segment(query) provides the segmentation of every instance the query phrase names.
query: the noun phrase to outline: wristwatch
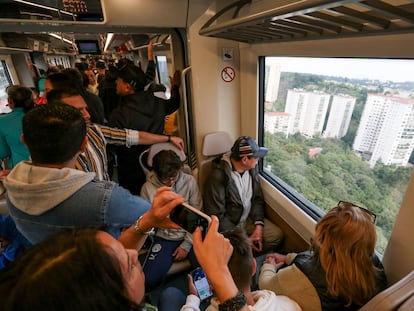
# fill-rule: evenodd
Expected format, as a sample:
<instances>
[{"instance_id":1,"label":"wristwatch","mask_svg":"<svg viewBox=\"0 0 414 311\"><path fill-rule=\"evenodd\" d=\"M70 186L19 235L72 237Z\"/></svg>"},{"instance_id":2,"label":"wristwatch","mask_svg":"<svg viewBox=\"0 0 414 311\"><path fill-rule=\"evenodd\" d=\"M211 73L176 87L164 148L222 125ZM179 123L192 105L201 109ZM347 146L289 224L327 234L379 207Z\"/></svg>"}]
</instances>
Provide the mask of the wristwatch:
<instances>
[{"instance_id":1,"label":"wristwatch","mask_svg":"<svg viewBox=\"0 0 414 311\"><path fill-rule=\"evenodd\" d=\"M144 216L140 216L137 220L134 226L135 231L143 235L154 235L155 233L155 229L154 227L149 230L150 231L143 231L139 226L139 222L143 217Z\"/></svg>"}]
</instances>

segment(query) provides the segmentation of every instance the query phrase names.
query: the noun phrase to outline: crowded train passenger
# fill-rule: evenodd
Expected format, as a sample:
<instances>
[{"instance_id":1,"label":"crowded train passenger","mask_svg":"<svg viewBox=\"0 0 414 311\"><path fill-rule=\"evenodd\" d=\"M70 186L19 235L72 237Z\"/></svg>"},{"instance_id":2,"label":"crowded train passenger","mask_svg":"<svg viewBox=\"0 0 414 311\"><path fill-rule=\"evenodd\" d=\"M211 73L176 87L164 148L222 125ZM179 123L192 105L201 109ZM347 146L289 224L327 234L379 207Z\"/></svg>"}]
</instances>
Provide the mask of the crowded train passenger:
<instances>
[{"instance_id":1,"label":"crowded train passenger","mask_svg":"<svg viewBox=\"0 0 414 311\"><path fill-rule=\"evenodd\" d=\"M87 106L81 95L74 89L57 89L48 92L48 100L52 105L54 101L62 101L66 104L70 105L81 111L87 125L87 132L88 140L85 151L79 155L76 165L77 168L86 172L92 172L96 173L98 179L103 180L110 180L108 172L108 159L106 151L106 145L109 144L130 146L140 144L145 145L168 141L169 140L176 146L181 149L183 148L183 142L181 138L177 137L171 137L163 135L158 135L141 131L137 131L133 130L112 128L101 125L91 123L90 116L88 112Z\"/></svg>"},{"instance_id":2,"label":"crowded train passenger","mask_svg":"<svg viewBox=\"0 0 414 311\"><path fill-rule=\"evenodd\" d=\"M27 112L34 107L33 95L31 89L18 85L12 85L6 89L8 97L7 99L9 107L12 111L7 114L0 115L0 159L8 158L8 167L5 169L12 169L15 165L21 161L29 159L30 154L26 146L21 142L20 137L22 133L22 119Z\"/></svg>"},{"instance_id":3,"label":"crowded train passenger","mask_svg":"<svg viewBox=\"0 0 414 311\"><path fill-rule=\"evenodd\" d=\"M45 83L45 97L47 102L47 94L53 89L75 89L83 97L85 101L88 106L88 111L91 116L92 123L103 124L104 120L103 105L98 97L98 100L96 100L95 96L85 90L82 84L83 82L82 74L76 69L65 69L63 72L55 73L47 76Z\"/></svg>"},{"instance_id":4,"label":"crowded train passenger","mask_svg":"<svg viewBox=\"0 0 414 311\"><path fill-rule=\"evenodd\" d=\"M119 99L119 95L117 95L116 89L117 69L115 66L109 65L103 77L100 81L98 87L98 94L102 101L104 109L104 116L107 121L111 112L117 107Z\"/></svg>"},{"instance_id":5,"label":"crowded train passenger","mask_svg":"<svg viewBox=\"0 0 414 311\"><path fill-rule=\"evenodd\" d=\"M141 304L145 292L144 283L144 276L137 258L137 251L139 243L129 249L118 242L105 232L88 229L61 232L35 246L0 274L0 297L5 311L19 311L43 309L52 311L79 310L97 310L101 311L110 310L148 310L146 305ZM218 224L217 218L213 218L212 224L203 242L200 231L195 231L194 240L197 254L202 260L204 269L211 283L215 285L216 293L221 303L221 311L248 311L245 300L240 298L235 284L228 269L227 264L232 252L232 247L228 240L217 232ZM151 226L159 226L168 219L164 212L147 224ZM142 243L146 236L138 232L133 232L135 240ZM174 200L163 204L167 212L175 202Z\"/></svg>"},{"instance_id":6,"label":"crowded train passenger","mask_svg":"<svg viewBox=\"0 0 414 311\"><path fill-rule=\"evenodd\" d=\"M180 75L177 71L171 81L172 89L171 98L167 100L156 96L153 91L143 91L148 82L148 77L142 70L129 62L125 62L119 69L118 77L116 81L117 87L117 93L121 96L119 104L112 112L109 118L109 125L113 127L126 128L145 131L158 134L163 134L164 128L164 120L165 116L170 114L178 109L180 105L180 96L179 92L180 80ZM137 160L140 154L145 150L145 146L135 146L130 148L120 147L117 150L118 166L118 178L120 184L135 194L139 194L142 186L145 182L145 175Z\"/></svg>"},{"instance_id":7,"label":"crowded train passenger","mask_svg":"<svg viewBox=\"0 0 414 311\"><path fill-rule=\"evenodd\" d=\"M23 141L27 145L31 155L31 161L20 162L10 173L3 182L8 192L7 201L10 214L15 222L18 229L31 243L35 244L45 239L52 234L70 228L77 228L85 226L106 226L107 231L122 242L125 247L136 248L136 231L143 232L151 228L154 219L158 213L164 213L170 201L177 205L183 202L183 198L164 187L157 192L152 204L153 208L149 211L150 204L145 200L139 197L131 195L127 190L110 181L99 181L94 178L96 174L83 172L74 168L78 155L84 151L88 139L86 135L87 128L86 123L81 113L78 109L62 103L54 103L40 106L28 112L23 119ZM164 216L171 212L170 208ZM127 230L123 229L135 224Z\"/></svg>"},{"instance_id":8,"label":"crowded train passenger","mask_svg":"<svg viewBox=\"0 0 414 311\"><path fill-rule=\"evenodd\" d=\"M37 87L32 87L29 89L31 89L33 97L33 99L35 106L41 105L46 103L44 97L40 96L40 92Z\"/></svg>"},{"instance_id":9,"label":"crowded train passenger","mask_svg":"<svg viewBox=\"0 0 414 311\"><path fill-rule=\"evenodd\" d=\"M98 95L98 85L95 74L92 69L88 69L84 71L84 75L85 74L87 78L85 82L84 80L84 87L86 84L86 90L92 93L93 94Z\"/></svg>"},{"instance_id":10,"label":"crowded train passenger","mask_svg":"<svg viewBox=\"0 0 414 311\"><path fill-rule=\"evenodd\" d=\"M77 70L72 68L69 68L62 71L64 73L74 82L79 89L80 93L84 99L90 110L96 114L91 114L91 118L93 121L93 123L101 124L105 124L104 111L103 104L101 100L97 95L93 93L88 91L87 89L89 78L83 78L83 76L87 74L85 72L81 73ZM86 86L84 85L86 80Z\"/></svg>"},{"instance_id":11,"label":"crowded train passenger","mask_svg":"<svg viewBox=\"0 0 414 311\"><path fill-rule=\"evenodd\" d=\"M36 84L36 86L39 90L39 95L44 98L46 97L45 90L45 83L47 75L61 71L60 70L58 67L54 66L49 66L45 73L45 71L43 69L39 69L39 71L40 75L35 84Z\"/></svg>"},{"instance_id":12,"label":"crowded train passenger","mask_svg":"<svg viewBox=\"0 0 414 311\"><path fill-rule=\"evenodd\" d=\"M39 96L43 96L44 89L44 85L46 78L47 73L46 72L45 70L40 68L39 71L39 76L36 80L35 83L35 87L38 91L39 89Z\"/></svg>"},{"instance_id":13,"label":"crowded train passenger","mask_svg":"<svg viewBox=\"0 0 414 311\"><path fill-rule=\"evenodd\" d=\"M233 247L233 252L229 261L228 266L231 274L238 289L244 294L249 310L254 311L301 311L299 305L288 297L277 295L273 292L268 290L263 290L251 291L250 285L252 277L256 271L256 264L248 238L242 229L236 227L236 229L224 232L224 237L228 239ZM188 276L189 286L189 294L186 299L180 290L173 288L168 288L162 292L159 305L159 311L180 311L200 311L200 300L191 275ZM215 296L210 300L210 304L206 309L207 311L222 310L219 308L220 302Z\"/></svg>"},{"instance_id":14,"label":"crowded train passenger","mask_svg":"<svg viewBox=\"0 0 414 311\"><path fill-rule=\"evenodd\" d=\"M376 215L366 209L347 202L340 202L337 206L330 210L317 224L310 251L294 254L281 255L276 253L267 255L266 259L259 276L259 288L271 290L279 294L286 295L297 301L304 311L357 310L375 295L386 287L386 277L381 263L375 252L376 234L375 223ZM289 266L283 268L279 268L285 264Z\"/></svg>"},{"instance_id":15,"label":"crowded train passenger","mask_svg":"<svg viewBox=\"0 0 414 311\"><path fill-rule=\"evenodd\" d=\"M29 160L30 156L29 151L21 140L22 128L22 120L25 114L33 108L35 104L32 90L26 87L19 85L13 85L8 87L6 91L8 96L8 105L12 111L8 114L0 115L0 159L7 158L7 167L0 171L0 196L5 191L3 181L9 173L12 168L22 161ZM31 245L20 233L16 228L16 226L10 215L0 215L0 270L11 262L27 248Z\"/></svg>"},{"instance_id":16,"label":"crowded train passenger","mask_svg":"<svg viewBox=\"0 0 414 311\"><path fill-rule=\"evenodd\" d=\"M203 201L203 208L206 213L210 215L217 215L220 220L220 230L224 231L239 227L245 229L249 237L253 250L257 252L261 252L275 249L281 242L283 238L283 232L273 223L269 220L265 218L265 205L259 180L257 167L257 162L267 154L268 150L258 146L254 139L248 136L241 136L235 142L230 152L220 157L216 158L213 162L213 168L208 177L204 186Z\"/></svg>"},{"instance_id":17,"label":"crowded train passenger","mask_svg":"<svg viewBox=\"0 0 414 311\"><path fill-rule=\"evenodd\" d=\"M156 228L156 232L153 238L153 241L143 268L146 276L146 288L150 291L160 284L174 261L181 261L187 258L189 259L193 267L199 266L192 251L192 241L191 234L183 229L170 229ZM201 197L196 180L193 176L183 171L183 164L180 158L174 150L162 150L154 155L152 163L152 170L147 176L147 180L141 190L141 197L150 201L151 203L158 188L165 186L171 187L171 190L183 196L186 202L196 208L201 210ZM185 213L183 217L190 218ZM186 220L191 222L191 218Z\"/></svg>"},{"instance_id":18,"label":"crowded train passenger","mask_svg":"<svg viewBox=\"0 0 414 311\"><path fill-rule=\"evenodd\" d=\"M102 81L106 73L106 64L104 60L98 60L95 65L96 73L95 75L97 83L98 83L98 87L99 89L99 85ZM98 92L99 94L99 91Z\"/></svg>"}]
</instances>

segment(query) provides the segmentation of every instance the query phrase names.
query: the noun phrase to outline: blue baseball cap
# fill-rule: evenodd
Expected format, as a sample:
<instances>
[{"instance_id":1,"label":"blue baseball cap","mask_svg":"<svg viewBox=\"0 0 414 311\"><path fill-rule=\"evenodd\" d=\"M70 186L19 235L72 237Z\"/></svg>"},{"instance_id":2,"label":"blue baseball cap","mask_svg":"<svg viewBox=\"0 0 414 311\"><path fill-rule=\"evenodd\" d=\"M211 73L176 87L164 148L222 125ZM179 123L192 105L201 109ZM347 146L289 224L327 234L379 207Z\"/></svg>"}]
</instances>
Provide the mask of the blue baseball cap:
<instances>
[{"instance_id":1,"label":"blue baseball cap","mask_svg":"<svg viewBox=\"0 0 414 311\"><path fill-rule=\"evenodd\" d=\"M238 157L243 158L241 157L248 156L253 157L262 158L267 155L268 151L268 149L263 147L259 147L255 140L252 137L248 136L240 136L235 142L231 150L231 155L234 157Z\"/></svg>"}]
</instances>

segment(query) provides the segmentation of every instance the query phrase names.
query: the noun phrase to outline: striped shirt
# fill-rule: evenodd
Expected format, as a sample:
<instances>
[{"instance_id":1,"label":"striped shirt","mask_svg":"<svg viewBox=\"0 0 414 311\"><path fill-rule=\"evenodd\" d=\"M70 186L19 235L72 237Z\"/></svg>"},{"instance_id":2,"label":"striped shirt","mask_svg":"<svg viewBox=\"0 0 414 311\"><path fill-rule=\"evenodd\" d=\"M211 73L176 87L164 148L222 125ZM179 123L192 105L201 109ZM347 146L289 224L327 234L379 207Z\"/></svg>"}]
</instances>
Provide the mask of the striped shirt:
<instances>
[{"instance_id":1,"label":"striped shirt","mask_svg":"<svg viewBox=\"0 0 414 311\"><path fill-rule=\"evenodd\" d=\"M108 172L108 160L106 150L106 144L123 145L128 147L132 145L139 145L139 132L135 130L113 128L95 124L91 124L87 129L87 134L88 140L85 151L78 156L76 163L76 168L86 172L94 172L99 180L110 180Z\"/></svg>"}]
</instances>

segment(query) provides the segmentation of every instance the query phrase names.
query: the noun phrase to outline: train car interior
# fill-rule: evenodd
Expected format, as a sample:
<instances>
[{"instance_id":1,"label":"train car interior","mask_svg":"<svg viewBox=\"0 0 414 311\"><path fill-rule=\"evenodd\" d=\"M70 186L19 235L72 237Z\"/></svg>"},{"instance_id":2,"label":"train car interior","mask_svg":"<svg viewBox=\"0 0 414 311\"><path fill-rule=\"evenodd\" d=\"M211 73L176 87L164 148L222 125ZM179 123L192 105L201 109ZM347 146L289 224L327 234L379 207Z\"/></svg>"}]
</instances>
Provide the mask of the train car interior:
<instances>
[{"instance_id":1,"label":"train car interior","mask_svg":"<svg viewBox=\"0 0 414 311\"><path fill-rule=\"evenodd\" d=\"M160 0L142 1L120 0L47 1L33 0L1 0L0 8L0 114L9 112L6 88L13 83L35 88L35 83L50 66L72 68L80 61L113 60L117 62L125 57L145 69L148 64L148 45L152 43L156 65L156 82L167 86L167 97L171 86L169 78L177 69L181 71L181 106L170 120L172 128L165 134L180 136L185 144L183 159L202 190L213 159L229 151L235 139L242 135L252 136L260 145L269 149L268 155L259 162L260 181L266 205L266 216L281 228L285 237L279 251L284 253L305 251L309 248L317 221L340 201L349 201L368 208L377 214L376 226L377 238L376 252L382 260L389 286L407 284L404 278L414 270L414 247L411 239L414 235L414 180L412 175L414 162L414 105L414 2L410 0L348 0L342 1L304 0ZM172 266L165 285L174 284L186 288L187 262ZM400 302L398 292L392 298L393 310L414 310L407 300L414 295L412 291ZM8 214L4 188L0 187L0 214ZM370 104L381 110L365 111ZM2 169L7 169L7 159L2 159ZM155 291L152 300L158 299L159 291ZM145 159L136 159L146 166Z\"/></svg>"}]
</instances>

